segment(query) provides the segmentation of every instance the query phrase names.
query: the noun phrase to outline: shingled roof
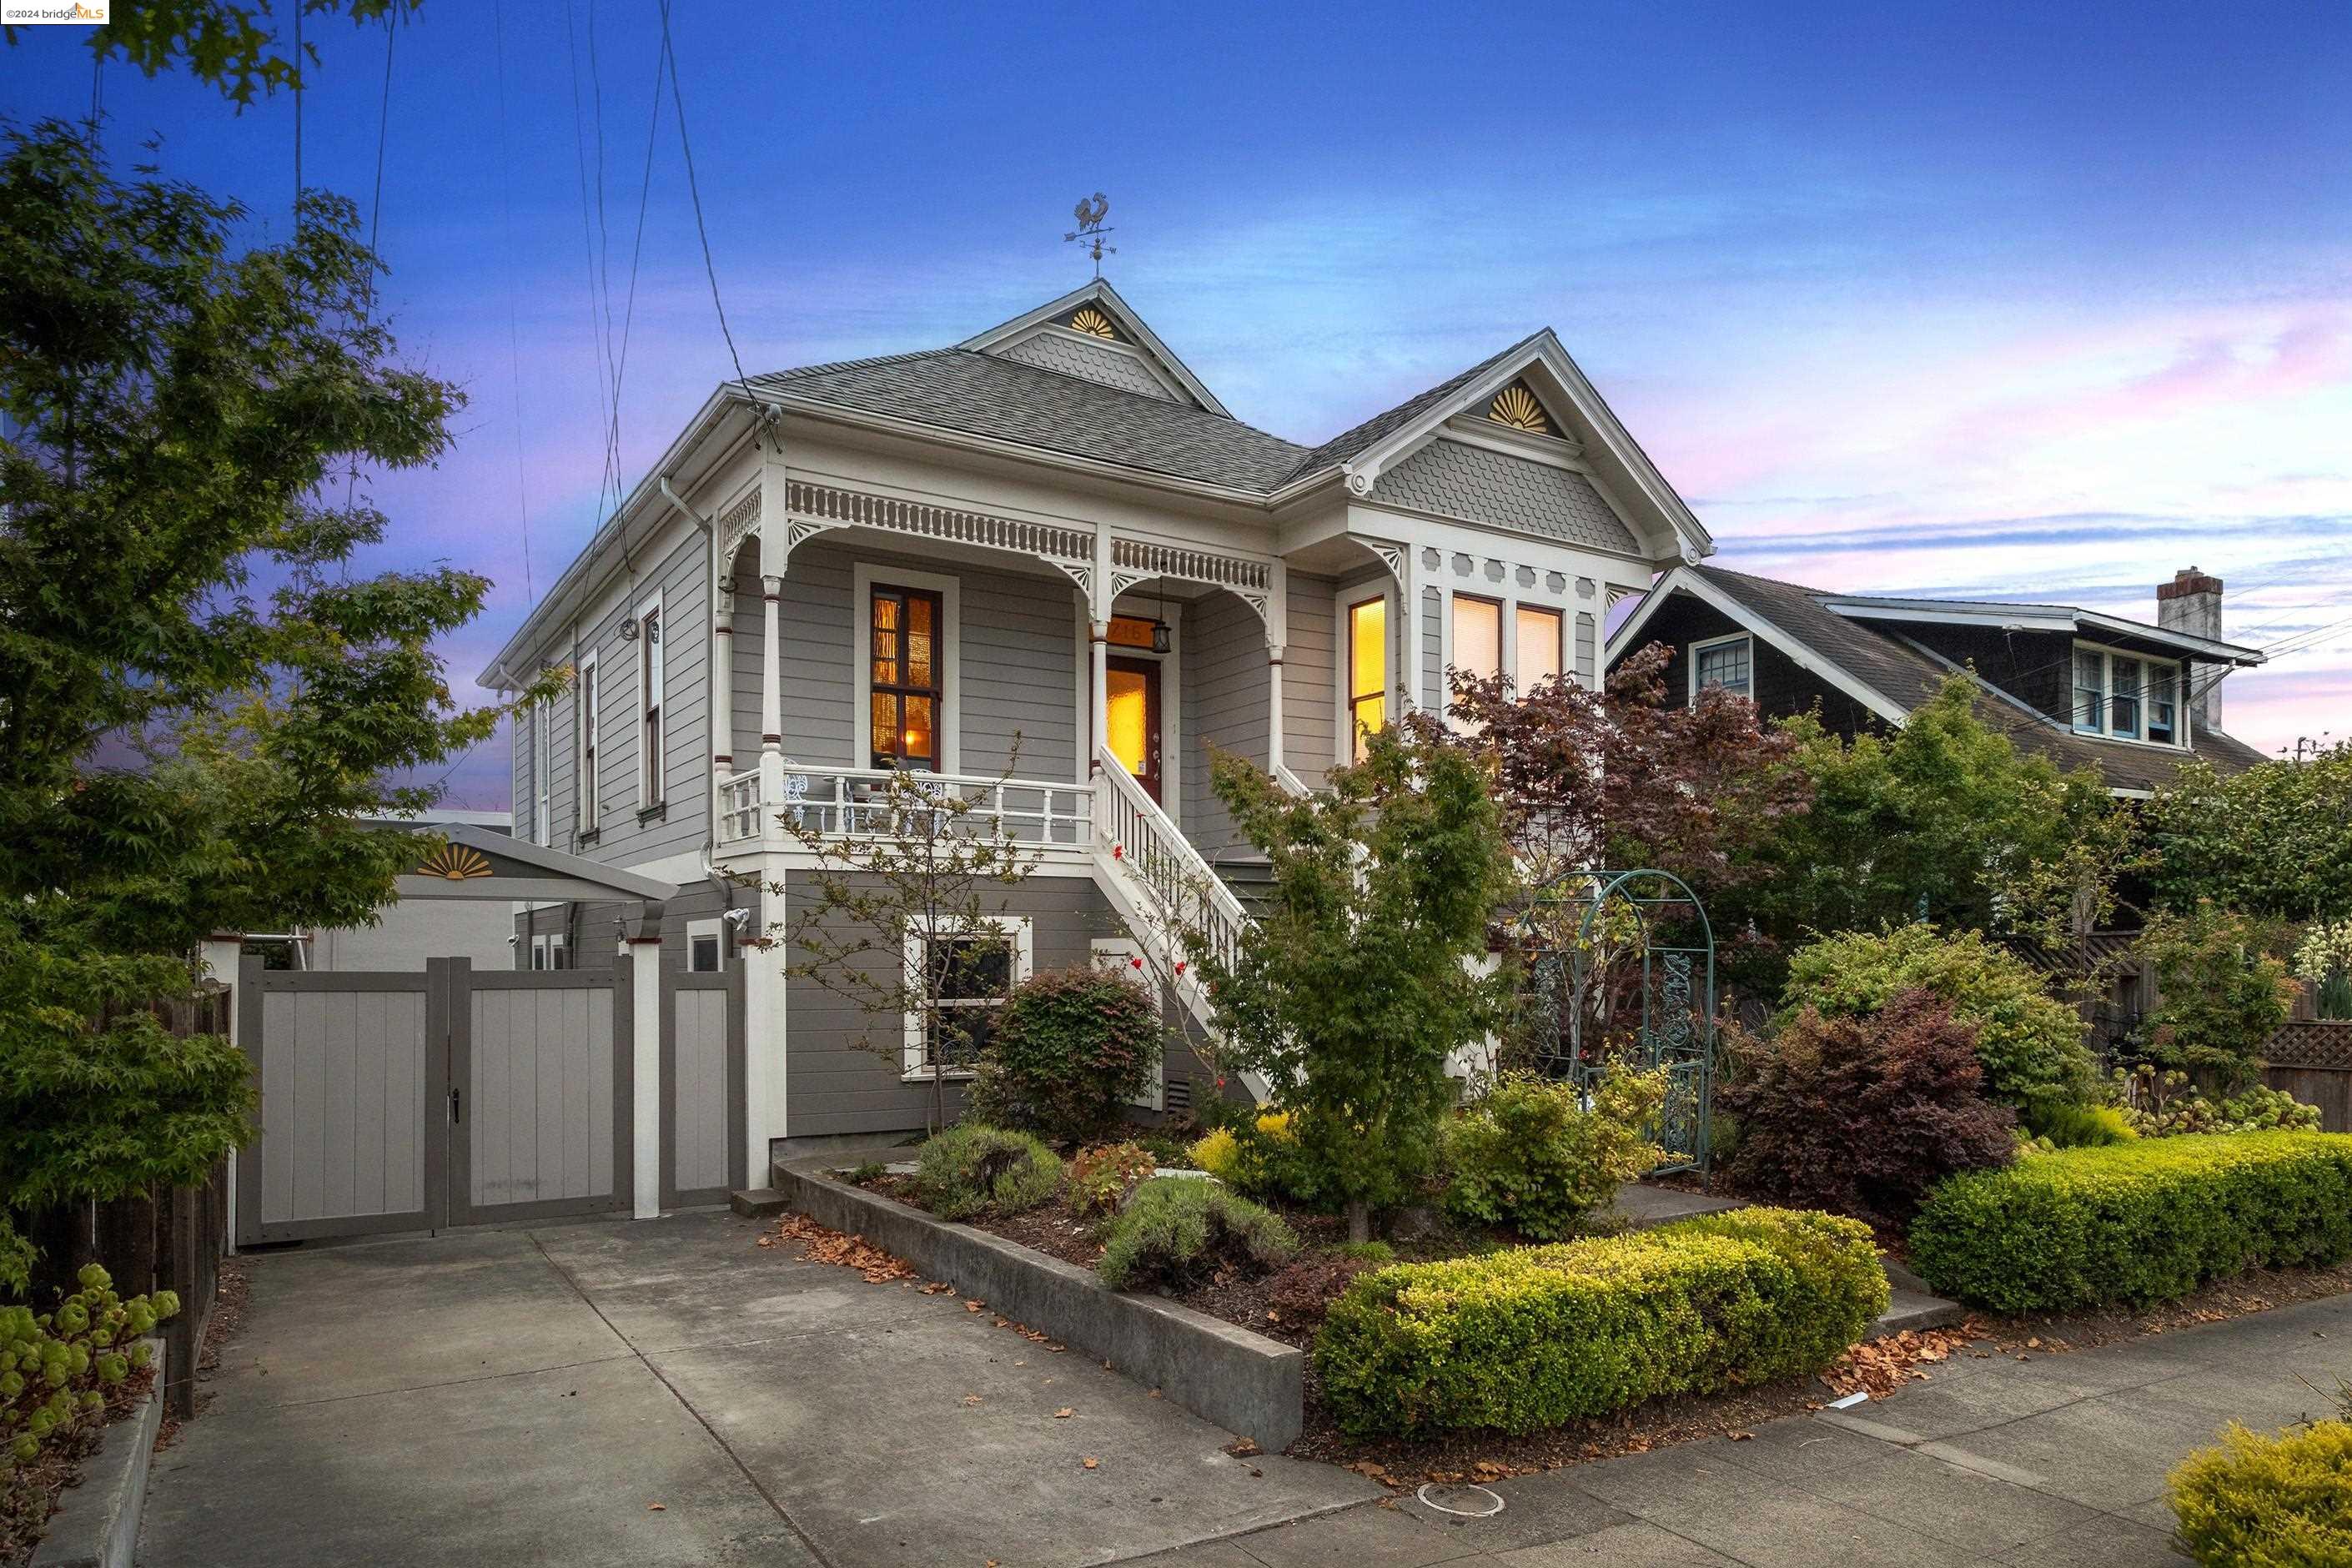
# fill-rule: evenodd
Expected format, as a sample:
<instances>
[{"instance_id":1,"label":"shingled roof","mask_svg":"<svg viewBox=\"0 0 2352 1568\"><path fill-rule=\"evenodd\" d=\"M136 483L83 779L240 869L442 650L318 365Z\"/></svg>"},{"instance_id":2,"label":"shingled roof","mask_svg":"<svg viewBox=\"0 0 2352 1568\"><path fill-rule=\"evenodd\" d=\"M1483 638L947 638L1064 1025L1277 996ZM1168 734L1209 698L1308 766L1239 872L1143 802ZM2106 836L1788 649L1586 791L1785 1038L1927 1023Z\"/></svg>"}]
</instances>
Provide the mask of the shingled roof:
<instances>
[{"instance_id":1,"label":"shingled roof","mask_svg":"<svg viewBox=\"0 0 2352 1568\"><path fill-rule=\"evenodd\" d=\"M1899 623L1855 620L1823 606L1822 599L1855 597L1704 564L1682 569L1702 579L1797 644L1875 691L1906 713L1928 700L1958 667L1900 636ZM2008 735L2018 749L2048 756L2061 768L2096 766L2112 789L2153 790L2172 779L2185 755L2194 755L2225 773L2236 773L2265 760L2261 752L2225 732L2194 727L2188 753L2168 753L2153 746L2083 735L1989 687L1977 700L1974 711L1988 726Z\"/></svg>"}]
</instances>

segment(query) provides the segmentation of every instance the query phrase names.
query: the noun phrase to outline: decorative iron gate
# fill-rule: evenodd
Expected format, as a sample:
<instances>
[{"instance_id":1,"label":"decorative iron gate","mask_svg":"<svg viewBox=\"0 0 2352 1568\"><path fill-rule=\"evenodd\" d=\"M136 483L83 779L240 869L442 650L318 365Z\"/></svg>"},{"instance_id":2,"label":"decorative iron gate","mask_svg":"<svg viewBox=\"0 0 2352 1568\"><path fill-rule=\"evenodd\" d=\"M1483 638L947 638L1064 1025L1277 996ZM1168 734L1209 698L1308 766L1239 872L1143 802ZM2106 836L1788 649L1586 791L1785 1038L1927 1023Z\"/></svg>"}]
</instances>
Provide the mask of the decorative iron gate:
<instances>
[{"instance_id":1,"label":"decorative iron gate","mask_svg":"<svg viewBox=\"0 0 2352 1568\"><path fill-rule=\"evenodd\" d=\"M1666 1071L1669 1089L1654 1137L1670 1156L1664 1171L1704 1168L1708 1159L1717 998L1714 938L1703 904L1681 879L1661 869L1583 870L1566 873L1543 889L1517 922L1528 972L1522 1018L1540 1069L1587 1087L1616 1061Z\"/></svg>"}]
</instances>

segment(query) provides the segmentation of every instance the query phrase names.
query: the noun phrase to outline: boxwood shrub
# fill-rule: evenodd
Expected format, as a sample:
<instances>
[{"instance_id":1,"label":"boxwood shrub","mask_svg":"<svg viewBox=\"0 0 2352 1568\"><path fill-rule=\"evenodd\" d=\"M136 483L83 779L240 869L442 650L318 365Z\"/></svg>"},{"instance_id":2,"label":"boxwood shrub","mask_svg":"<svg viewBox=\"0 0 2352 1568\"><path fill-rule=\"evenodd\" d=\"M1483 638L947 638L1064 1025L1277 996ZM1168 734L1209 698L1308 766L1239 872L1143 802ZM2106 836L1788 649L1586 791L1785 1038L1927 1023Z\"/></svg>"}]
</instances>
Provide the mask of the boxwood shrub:
<instances>
[{"instance_id":1,"label":"boxwood shrub","mask_svg":"<svg viewBox=\"0 0 2352 1568\"><path fill-rule=\"evenodd\" d=\"M1939 1293L2001 1311L2056 1310L2115 1302L2139 1304L2178 1297L2208 1279L2233 1275L2252 1266L2334 1262L2352 1254L2352 1135L2273 1132L2183 1136L2030 1154L2009 1168L1955 1175L1933 1191L1909 1231L1913 1265Z\"/></svg>"},{"instance_id":2,"label":"boxwood shrub","mask_svg":"<svg viewBox=\"0 0 2352 1568\"><path fill-rule=\"evenodd\" d=\"M1359 1277L1331 1306L1314 1352L1328 1403L1350 1435L1487 1428L1519 1434L1622 1409L1654 1396L1755 1384L1822 1369L1855 1342L1888 1300L1888 1287L1867 1226L1824 1214L1759 1207L1679 1222L1622 1237L1498 1251L1483 1257L1384 1268Z\"/></svg>"},{"instance_id":3,"label":"boxwood shrub","mask_svg":"<svg viewBox=\"0 0 2352 1568\"><path fill-rule=\"evenodd\" d=\"M2233 1568L2299 1568L2303 1565L2352 1562L2352 1425L2330 1419L2270 1436L2252 1433L2233 1422L2224 1432L2222 1445L2190 1455L2170 1477L2169 1500L2179 1521L2180 1542L2199 1563Z\"/></svg>"}]
</instances>

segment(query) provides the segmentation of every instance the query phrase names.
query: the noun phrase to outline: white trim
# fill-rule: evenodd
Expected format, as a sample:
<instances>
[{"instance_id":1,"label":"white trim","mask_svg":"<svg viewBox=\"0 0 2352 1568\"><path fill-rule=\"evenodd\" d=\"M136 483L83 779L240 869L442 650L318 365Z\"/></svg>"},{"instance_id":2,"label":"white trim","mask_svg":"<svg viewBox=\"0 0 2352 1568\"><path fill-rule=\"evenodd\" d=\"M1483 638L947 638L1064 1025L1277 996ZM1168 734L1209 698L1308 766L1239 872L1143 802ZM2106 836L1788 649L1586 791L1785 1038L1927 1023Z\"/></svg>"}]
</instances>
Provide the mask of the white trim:
<instances>
[{"instance_id":1,"label":"white trim","mask_svg":"<svg viewBox=\"0 0 2352 1568\"><path fill-rule=\"evenodd\" d=\"M1353 763L1353 724L1350 701L1353 669L1351 609L1377 596L1385 599L1383 670L1392 673L1396 670L1400 610L1399 587L1392 574L1377 575L1334 587L1334 751L1329 766L1348 765ZM1392 679L1385 695L1384 723L1393 723L1401 714L1391 710L1402 701L1397 684ZM1441 616L1441 628L1448 624L1448 617ZM1411 674L1419 676L1417 662Z\"/></svg>"},{"instance_id":2,"label":"white trim","mask_svg":"<svg viewBox=\"0 0 2352 1568\"><path fill-rule=\"evenodd\" d=\"M2076 736L2175 752L2192 751L2188 719L2189 705L2187 694L2189 666L2186 661L2154 657L2139 651L2076 638L2072 644L2067 662L2066 716L2055 723ZM2114 664L2118 658L2138 663L2142 672L2135 731L2126 734L2113 730L2111 719L2114 698ZM2173 682L2174 740L2158 741L2147 738L2149 704L2147 674L2157 667L2171 671ZM2075 657L2084 653L2098 654L2101 661L2100 725L2085 728L2076 716Z\"/></svg>"},{"instance_id":3,"label":"white trim","mask_svg":"<svg viewBox=\"0 0 2352 1568\"><path fill-rule=\"evenodd\" d=\"M2112 636L2138 638L2190 653L2202 653L2238 667L2250 668L2266 662L2261 650L2181 632L2175 629L2064 605L1981 601L1959 601L1822 595L1817 602L1835 613L1857 620L1888 620L1967 626L1989 626L2006 630L2073 634L2084 627L2095 627ZM2147 657L2122 648L2126 657Z\"/></svg>"},{"instance_id":4,"label":"white trim","mask_svg":"<svg viewBox=\"0 0 2352 1568\"><path fill-rule=\"evenodd\" d=\"M727 931L725 922L717 917L688 921L686 926L685 967L688 973L722 973L726 966L725 953ZM696 943L706 937L716 944L719 962L712 971L697 970L694 963Z\"/></svg>"},{"instance_id":5,"label":"white trim","mask_svg":"<svg viewBox=\"0 0 2352 1568\"><path fill-rule=\"evenodd\" d=\"M1093 966L1134 977L1141 969L1141 949L1133 937L1097 937L1089 939L1089 957ZM1167 1047L1164 1039L1160 1055L1154 1059L1152 1079L1145 1089L1127 1101L1131 1107L1155 1112L1165 1111L1165 1099Z\"/></svg>"},{"instance_id":6,"label":"white trim","mask_svg":"<svg viewBox=\"0 0 2352 1568\"><path fill-rule=\"evenodd\" d=\"M1842 691L1894 726L1906 724L1910 712L1738 602L1687 566L1676 566L1655 582L1633 614L1606 641L1595 679L1600 679L1633 644L1641 630L1674 592L1686 592L1721 613L1810 674Z\"/></svg>"},{"instance_id":7,"label":"white trim","mask_svg":"<svg viewBox=\"0 0 2352 1568\"><path fill-rule=\"evenodd\" d=\"M980 924L992 925L1011 937L1012 963L1009 977L1011 986L1017 986L1031 976L1033 958L1033 932L1029 916L999 915L981 917ZM937 1075L937 1070L925 1063L921 1023L918 1014L902 1014L902 1082L929 1082ZM923 960L924 933L909 929L902 938L902 962L909 976L917 973ZM968 1079L974 1075L971 1068L947 1068L943 1075L950 1081Z\"/></svg>"},{"instance_id":8,"label":"white trim","mask_svg":"<svg viewBox=\"0 0 2352 1568\"><path fill-rule=\"evenodd\" d=\"M551 700L542 700L531 704L530 729L533 795L530 841L541 847L551 847L552 813Z\"/></svg>"},{"instance_id":9,"label":"white trim","mask_svg":"<svg viewBox=\"0 0 2352 1568\"><path fill-rule=\"evenodd\" d=\"M603 803L601 792L604 753L607 746L601 721L603 696L599 651L592 647L579 655L574 703L575 726L573 783L575 833L596 834Z\"/></svg>"},{"instance_id":10,"label":"white trim","mask_svg":"<svg viewBox=\"0 0 2352 1568\"><path fill-rule=\"evenodd\" d=\"M1705 650L1737 643L1748 645L1748 668L1745 690L1735 694L1751 700L1755 700L1756 663L1753 634L1743 632L1693 641L1685 647L1685 659L1687 669L1687 700L1694 706L1702 689L1699 680L1700 654Z\"/></svg>"},{"instance_id":11,"label":"white trim","mask_svg":"<svg viewBox=\"0 0 2352 1568\"><path fill-rule=\"evenodd\" d=\"M952 774L961 772L961 578L916 571L860 560L854 563L851 626L854 680L852 723L852 766L870 766L872 661L866 651L871 626L871 594L874 586L901 586L938 593L941 601L943 664L940 674L940 772Z\"/></svg>"},{"instance_id":12,"label":"white trim","mask_svg":"<svg viewBox=\"0 0 2352 1568\"><path fill-rule=\"evenodd\" d=\"M1181 749L1183 622L1187 601L1156 600L1157 613L1170 629L1170 650L1165 654L1118 644L1106 644L1106 658L1139 657L1162 665L1160 688L1161 809L1173 821L1181 822L1183 754ZM1081 618L1076 640L1080 691L1076 701L1080 721L1081 755L1077 779L1088 776L1096 736L1103 730L1099 715L1089 721L1085 714L1091 689L1091 623ZM1134 601L1149 595L1149 589L1140 585L1128 589L1112 605L1112 616L1121 616L1120 604L1127 603L1127 618L1144 619Z\"/></svg>"},{"instance_id":13,"label":"white trim","mask_svg":"<svg viewBox=\"0 0 2352 1568\"><path fill-rule=\"evenodd\" d=\"M667 714L667 673L662 638L668 629L661 591L657 589L634 607L632 615L640 631L633 645L635 652L633 683L635 688L635 741L637 751L637 795L640 813L652 810L665 804L668 783L666 752ZM650 616L655 621L655 636L646 637L643 625ZM659 792L648 791L648 781L659 783ZM649 738L656 753L649 759L647 753ZM654 718L650 738L647 721L649 710Z\"/></svg>"}]
</instances>

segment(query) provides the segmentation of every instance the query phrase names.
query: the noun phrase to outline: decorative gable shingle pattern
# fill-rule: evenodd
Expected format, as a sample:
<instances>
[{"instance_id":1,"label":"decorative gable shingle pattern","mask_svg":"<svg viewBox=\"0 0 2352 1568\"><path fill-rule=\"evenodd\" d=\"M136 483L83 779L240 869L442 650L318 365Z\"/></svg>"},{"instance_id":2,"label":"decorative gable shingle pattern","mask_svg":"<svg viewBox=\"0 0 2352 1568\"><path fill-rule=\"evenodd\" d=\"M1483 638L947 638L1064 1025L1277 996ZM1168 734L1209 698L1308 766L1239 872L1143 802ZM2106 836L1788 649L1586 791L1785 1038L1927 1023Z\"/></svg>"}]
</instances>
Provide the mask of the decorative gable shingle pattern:
<instances>
[{"instance_id":1,"label":"decorative gable shingle pattern","mask_svg":"<svg viewBox=\"0 0 2352 1568\"><path fill-rule=\"evenodd\" d=\"M1286 482L1345 462L1373 447L1493 369L1495 365L1522 352L1544 334L1538 331L1454 376L1356 426L1307 452L1284 477Z\"/></svg>"},{"instance_id":2,"label":"decorative gable shingle pattern","mask_svg":"<svg viewBox=\"0 0 2352 1568\"><path fill-rule=\"evenodd\" d=\"M1441 439L1433 441L1394 468L1381 474L1375 497L1423 510L1471 521L1503 524L1579 544L1637 554L1641 547L1626 526L1581 473L1461 442Z\"/></svg>"},{"instance_id":3,"label":"decorative gable shingle pattern","mask_svg":"<svg viewBox=\"0 0 2352 1568\"><path fill-rule=\"evenodd\" d=\"M1832 611L1819 602L1828 592L1709 565L1691 569L1798 645L1869 686L1907 713L1930 699L1954 668L1900 636L1900 623L1857 621ZM2007 735L2020 750L2047 756L2061 768L2096 767L2111 789L2151 791L2172 780L2185 756L2193 755L2225 773L2235 773L2265 760L2261 752L2227 733L2198 730L2187 752L2082 735L1990 691L1979 696L1973 710L1985 724Z\"/></svg>"},{"instance_id":4,"label":"decorative gable shingle pattern","mask_svg":"<svg viewBox=\"0 0 2352 1568\"><path fill-rule=\"evenodd\" d=\"M1017 362L1163 401L1173 401L1168 390L1139 361L1113 348L1073 342L1066 336L1043 331L1006 348L986 351Z\"/></svg>"}]
</instances>

